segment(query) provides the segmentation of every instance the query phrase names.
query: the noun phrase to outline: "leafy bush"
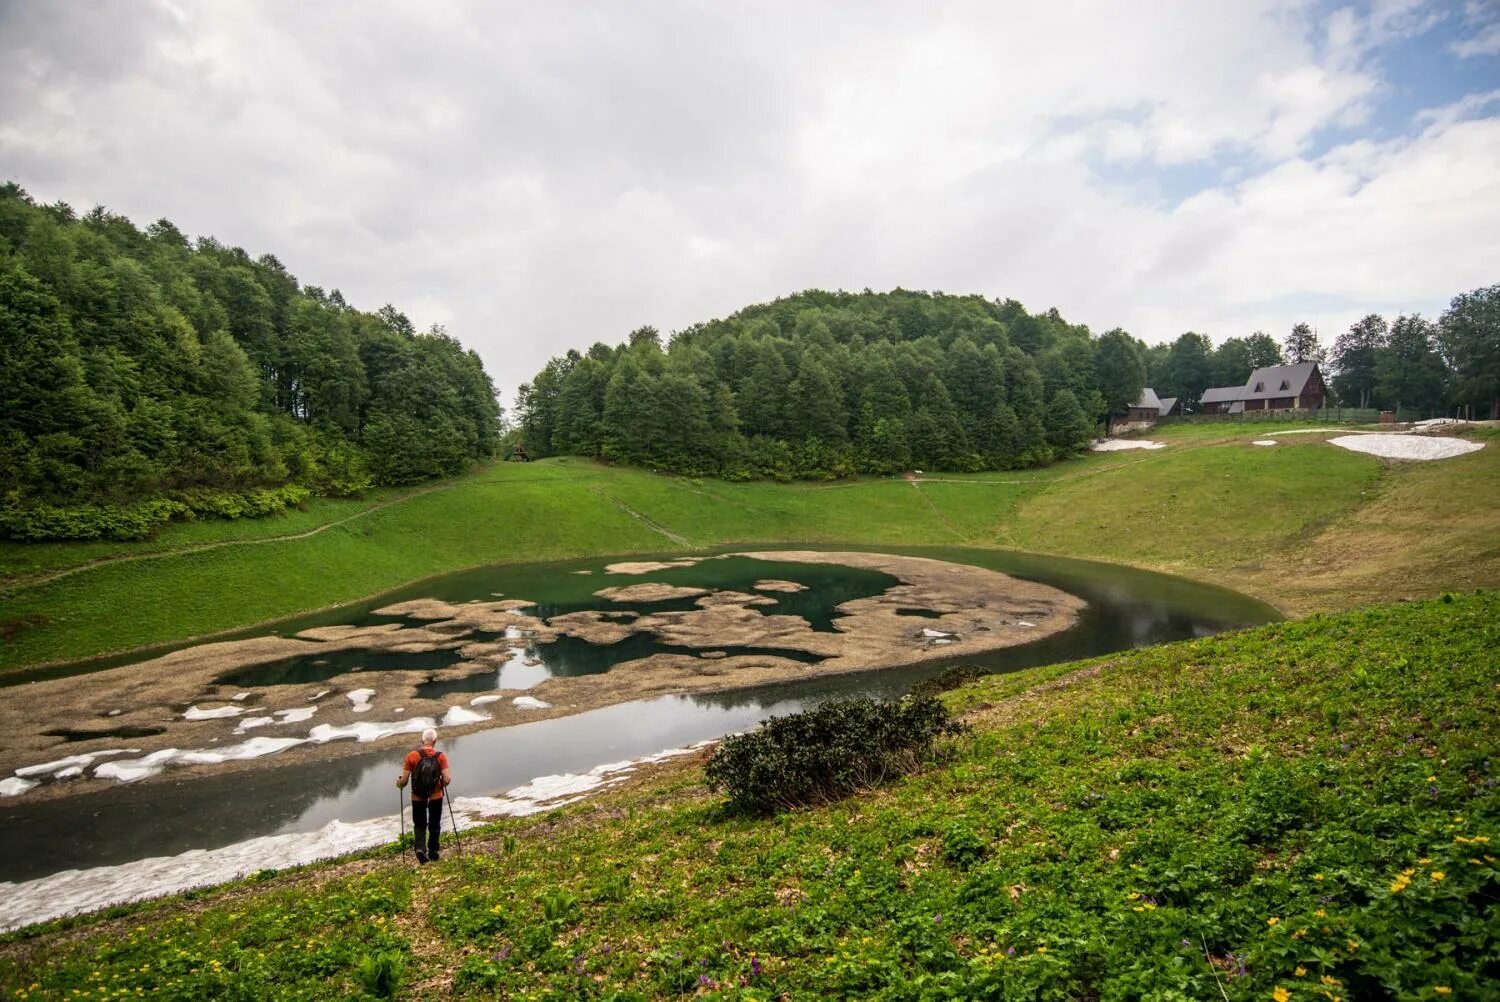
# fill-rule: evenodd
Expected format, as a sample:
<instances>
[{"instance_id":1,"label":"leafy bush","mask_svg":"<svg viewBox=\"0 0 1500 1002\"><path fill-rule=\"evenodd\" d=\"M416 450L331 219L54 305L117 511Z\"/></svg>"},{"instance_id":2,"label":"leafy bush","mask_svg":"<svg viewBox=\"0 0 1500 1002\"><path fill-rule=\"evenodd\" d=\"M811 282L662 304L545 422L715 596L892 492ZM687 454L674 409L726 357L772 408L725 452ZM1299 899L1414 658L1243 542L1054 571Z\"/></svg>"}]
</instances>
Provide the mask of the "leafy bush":
<instances>
[{"instance_id":1,"label":"leafy bush","mask_svg":"<svg viewBox=\"0 0 1500 1002\"><path fill-rule=\"evenodd\" d=\"M935 696L941 693L965 686L989 674L987 670L975 665L958 665L945 668L934 676L915 683L908 692L913 696Z\"/></svg>"},{"instance_id":2,"label":"leafy bush","mask_svg":"<svg viewBox=\"0 0 1500 1002\"><path fill-rule=\"evenodd\" d=\"M406 962L405 954L395 951L385 951L366 956L360 959L355 968L356 981L367 994L380 998L392 998L401 982Z\"/></svg>"},{"instance_id":3,"label":"leafy bush","mask_svg":"<svg viewBox=\"0 0 1500 1002\"><path fill-rule=\"evenodd\" d=\"M313 494L308 488L294 483L277 487L252 489L239 492L196 490L176 492L171 496L129 505L104 505L90 504L66 507L46 505L23 506L13 500L0 506L0 537L29 542L97 540L137 541L151 538L169 522L204 517L229 519L262 517L304 504Z\"/></svg>"},{"instance_id":4,"label":"leafy bush","mask_svg":"<svg viewBox=\"0 0 1500 1002\"><path fill-rule=\"evenodd\" d=\"M767 720L755 731L726 739L715 751L705 769L710 788L727 792L732 807L751 813L769 813L781 809L830 801L913 769L930 752L936 738L964 730L936 697L922 696L896 701L860 699L831 700L810 711Z\"/></svg>"}]
</instances>

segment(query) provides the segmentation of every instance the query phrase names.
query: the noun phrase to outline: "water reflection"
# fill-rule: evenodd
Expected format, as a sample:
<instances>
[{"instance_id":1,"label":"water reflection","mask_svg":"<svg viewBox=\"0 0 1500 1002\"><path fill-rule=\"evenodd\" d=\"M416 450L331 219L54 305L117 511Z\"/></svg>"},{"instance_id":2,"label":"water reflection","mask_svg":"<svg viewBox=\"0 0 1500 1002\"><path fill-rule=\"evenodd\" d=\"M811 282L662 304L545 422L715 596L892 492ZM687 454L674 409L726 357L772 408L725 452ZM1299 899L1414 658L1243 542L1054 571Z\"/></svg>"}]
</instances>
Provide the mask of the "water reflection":
<instances>
[{"instance_id":1,"label":"water reflection","mask_svg":"<svg viewBox=\"0 0 1500 1002\"><path fill-rule=\"evenodd\" d=\"M541 775L580 770L750 728L767 715L791 713L836 695L892 696L953 663L977 664L998 672L1099 655L1133 647L1207 635L1277 619L1271 608L1230 591L1122 567L1018 554L926 547L900 551L989 567L1072 591L1090 603L1074 629L1022 646L957 661L812 679L764 688L636 701L572 716L473 733L444 742L456 768L457 794L496 795ZM68 868L95 866L225 845L262 834L314 831L334 819L353 821L395 812L401 803L393 784L402 749L388 748L315 764L283 765L194 779L167 779L142 788L121 787L60 800L6 803L0 810L0 880L28 879ZM593 565L579 564L464 572L462 588L447 579L424 583L421 593L451 600L483 590L486 597L503 570L511 580L534 579L560 608L570 604L558 592L583 579L570 602L597 605L598 578L570 577L565 570ZM775 593L777 611L848 600L813 602L805 593ZM781 566L749 561L758 576L797 580ZM573 670L588 671L587 650L579 648ZM699 564L715 572L729 560Z\"/></svg>"}]
</instances>

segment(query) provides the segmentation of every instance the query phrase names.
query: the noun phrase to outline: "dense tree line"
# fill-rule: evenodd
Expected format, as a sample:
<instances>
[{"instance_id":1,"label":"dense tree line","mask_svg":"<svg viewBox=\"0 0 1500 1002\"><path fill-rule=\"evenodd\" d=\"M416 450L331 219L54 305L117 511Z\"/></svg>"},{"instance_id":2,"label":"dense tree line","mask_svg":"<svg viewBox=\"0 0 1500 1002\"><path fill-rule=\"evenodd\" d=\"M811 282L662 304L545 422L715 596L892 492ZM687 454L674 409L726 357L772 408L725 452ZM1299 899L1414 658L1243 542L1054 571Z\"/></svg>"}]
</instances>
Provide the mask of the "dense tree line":
<instances>
[{"instance_id":1,"label":"dense tree line","mask_svg":"<svg viewBox=\"0 0 1500 1002\"><path fill-rule=\"evenodd\" d=\"M973 470L1030 466L1085 448L1104 414L1136 398L1144 376L1139 343L1118 331L1095 338L1086 327L1066 323L1055 311L1031 316L1017 303L898 290L886 294L805 292L678 332L665 347L653 328L641 328L620 346L598 345L553 359L517 396L517 410L525 445L534 454L580 454L681 472L732 477L823 477L910 469Z\"/></svg>"},{"instance_id":2,"label":"dense tree line","mask_svg":"<svg viewBox=\"0 0 1500 1002\"><path fill-rule=\"evenodd\" d=\"M499 407L480 359L438 328L422 333L390 305L374 313L355 310L335 291L302 285L270 254L256 258L206 237L192 243L166 219L143 230L100 207L79 217L67 204L38 205L16 184L0 187L0 526L30 526L10 535L47 536L47 524L66 522L77 529L52 535L122 534L108 528L92 533L86 527L116 508L167 499L182 508L222 514L254 513L254 490L299 485L282 498L353 491L373 483L400 484L458 472L474 459L494 454L499 438ZM251 502L224 501L225 492Z\"/></svg>"},{"instance_id":3,"label":"dense tree line","mask_svg":"<svg viewBox=\"0 0 1500 1002\"><path fill-rule=\"evenodd\" d=\"M1254 369L1287 361L1326 360L1315 331L1299 323L1281 344L1265 333L1230 338L1216 347L1206 335L1191 332L1152 348L1119 329L1095 336L1086 326L1069 324L1055 310L1031 315L1017 302L899 290L888 293L804 292L678 332L665 345L655 328L641 328L617 347L602 343L552 359L517 395L518 432L531 455L577 454L689 474L786 478L893 472L913 468L960 471L1029 467L1084 448L1110 414L1124 410L1148 384L1194 413L1207 387L1244 384ZM1499 286L1459 296L1437 325L1409 316L1375 339L1380 373L1366 404L1432 410L1469 403L1489 410L1499 398L1500 290ZM1341 402L1358 407L1343 350L1338 345L1328 361Z\"/></svg>"},{"instance_id":4,"label":"dense tree line","mask_svg":"<svg viewBox=\"0 0 1500 1002\"><path fill-rule=\"evenodd\" d=\"M1393 409L1432 415L1461 412L1475 417L1500 419L1500 284L1460 294L1435 323L1418 315L1402 315L1389 322L1378 314L1366 315L1326 348L1309 324L1296 323L1281 345L1262 332L1243 338L1231 337L1215 348L1206 335L1189 332L1171 342L1145 349L1146 379L1162 396L1178 396L1192 413L1206 387L1241 385L1253 369L1274 364L1310 361L1321 363L1335 402L1343 407Z\"/></svg>"}]
</instances>

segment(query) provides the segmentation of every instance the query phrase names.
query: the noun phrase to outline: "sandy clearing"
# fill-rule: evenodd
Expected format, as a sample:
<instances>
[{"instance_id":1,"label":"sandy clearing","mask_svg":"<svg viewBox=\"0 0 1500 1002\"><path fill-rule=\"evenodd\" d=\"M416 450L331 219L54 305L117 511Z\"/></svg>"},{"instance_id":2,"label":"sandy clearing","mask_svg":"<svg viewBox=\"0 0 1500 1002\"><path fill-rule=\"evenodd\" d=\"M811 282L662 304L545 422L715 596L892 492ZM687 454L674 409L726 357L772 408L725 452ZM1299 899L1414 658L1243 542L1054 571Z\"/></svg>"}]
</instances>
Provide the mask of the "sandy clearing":
<instances>
[{"instance_id":1,"label":"sandy clearing","mask_svg":"<svg viewBox=\"0 0 1500 1002\"><path fill-rule=\"evenodd\" d=\"M1123 450L1140 449L1154 450L1166 447L1166 443L1147 440L1103 439L1091 443L1089 447L1091 451L1100 452L1123 451Z\"/></svg>"},{"instance_id":2,"label":"sandy clearing","mask_svg":"<svg viewBox=\"0 0 1500 1002\"><path fill-rule=\"evenodd\" d=\"M1480 450L1484 443L1469 442L1462 439L1376 433L1357 436L1345 436L1329 439L1328 443L1349 450L1389 459L1420 461L1428 461L1452 458Z\"/></svg>"}]
</instances>

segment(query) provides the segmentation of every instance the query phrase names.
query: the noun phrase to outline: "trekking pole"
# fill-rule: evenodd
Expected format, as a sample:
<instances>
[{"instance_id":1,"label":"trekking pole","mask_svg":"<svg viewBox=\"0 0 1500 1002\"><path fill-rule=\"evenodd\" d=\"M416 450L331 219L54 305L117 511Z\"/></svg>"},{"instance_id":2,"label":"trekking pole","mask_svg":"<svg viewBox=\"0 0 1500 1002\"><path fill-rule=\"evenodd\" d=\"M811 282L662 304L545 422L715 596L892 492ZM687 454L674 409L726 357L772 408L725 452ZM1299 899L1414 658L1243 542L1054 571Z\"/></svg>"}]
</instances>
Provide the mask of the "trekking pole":
<instances>
[{"instance_id":1,"label":"trekking pole","mask_svg":"<svg viewBox=\"0 0 1500 1002\"><path fill-rule=\"evenodd\" d=\"M401 841L404 842L405 832L404 826L405 810L405 803L402 795L404 791L398 787L398 818L400 819ZM404 847L403 849L403 857L404 855Z\"/></svg>"},{"instance_id":2,"label":"trekking pole","mask_svg":"<svg viewBox=\"0 0 1500 1002\"><path fill-rule=\"evenodd\" d=\"M446 789L444 799L447 803L450 816L450 822L454 833L455 845L459 855L462 856L462 850L461 841L455 815L453 811L452 801L452 797L447 795Z\"/></svg>"}]
</instances>

